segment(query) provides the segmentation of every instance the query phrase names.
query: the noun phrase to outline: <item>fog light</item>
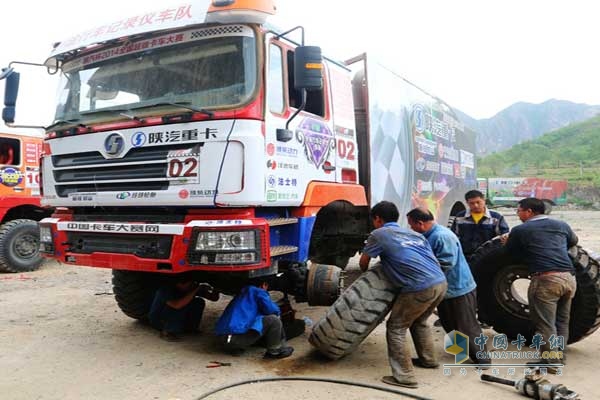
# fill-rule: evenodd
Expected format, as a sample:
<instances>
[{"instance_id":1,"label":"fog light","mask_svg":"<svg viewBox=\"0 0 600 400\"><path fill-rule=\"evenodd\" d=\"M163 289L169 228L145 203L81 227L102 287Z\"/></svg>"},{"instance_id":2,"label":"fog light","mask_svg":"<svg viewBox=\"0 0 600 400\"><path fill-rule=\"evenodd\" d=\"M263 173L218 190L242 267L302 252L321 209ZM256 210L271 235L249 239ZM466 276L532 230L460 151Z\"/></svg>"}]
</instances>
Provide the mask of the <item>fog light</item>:
<instances>
[{"instance_id":1,"label":"fog light","mask_svg":"<svg viewBox=\"0 0 600 400\"><path fill-rule=\"evenodd\" d=\"M222 253L216 254L215 259L215 263L220 264L233 264L252 263L256 262L256 253L250 252L246 252L244 253Z\"/></svg>"}]
</instances>

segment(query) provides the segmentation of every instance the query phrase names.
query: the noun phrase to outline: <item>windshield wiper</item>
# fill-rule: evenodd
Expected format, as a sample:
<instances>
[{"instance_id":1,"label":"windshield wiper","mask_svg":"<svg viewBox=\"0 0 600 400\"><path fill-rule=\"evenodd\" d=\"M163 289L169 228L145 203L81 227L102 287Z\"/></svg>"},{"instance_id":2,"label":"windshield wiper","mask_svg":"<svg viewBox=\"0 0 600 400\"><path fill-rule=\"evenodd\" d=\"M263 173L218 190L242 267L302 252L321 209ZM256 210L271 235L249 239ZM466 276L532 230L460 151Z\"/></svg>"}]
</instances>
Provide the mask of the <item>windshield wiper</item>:
<instances>
[{"instance_id":1,"label":"windshield wiper","mask_svg":"<svg viewBox=\"0 0 600 400\"><path fill-rule=\"evenodd\" d=\"M80 122L82 120L78 119L72 119L70 120L57 120L53 123L45 128L48 132L48 130L53 130L58 127L62 125L68 124L72 125L86 129L90 128L86 125Z\"/></svg>"},{"instance_id":2,"label":"windshield wiper","mask_svg":"<svg viewBox=\"0 0 600 400\"><path fill-rule=\"evenodd\" d=\"M136 110L146 108L150 108L164 106L171 106L183 108L191 111L196 112L202 113L206 115L210 118L213 118L214 114L212 111L202 108L193 107L191 102L160 102L156 103L147 105L142 105L135 107L130 108L129 110Z\"/></svg>"}]
</instances>

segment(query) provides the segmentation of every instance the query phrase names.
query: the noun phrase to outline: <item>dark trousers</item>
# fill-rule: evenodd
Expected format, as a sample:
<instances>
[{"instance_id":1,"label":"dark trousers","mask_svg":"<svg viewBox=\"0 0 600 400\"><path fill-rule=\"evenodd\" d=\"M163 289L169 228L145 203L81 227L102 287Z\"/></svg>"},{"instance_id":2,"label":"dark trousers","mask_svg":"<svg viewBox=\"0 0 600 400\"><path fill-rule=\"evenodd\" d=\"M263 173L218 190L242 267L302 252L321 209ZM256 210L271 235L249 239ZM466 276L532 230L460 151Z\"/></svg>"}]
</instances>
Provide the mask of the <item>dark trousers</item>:
<instances>
[{"instance_id":1,"label":"dark trousers","mask_svg":"<svg viewBox=\"0 0 600 400\"><path fill-rule=\"evenodd\" d=\"M166 305L163 308L160 314L149 322L157 329L171 333L179 334L185 332L193 332L197 330L200 323L205 305L205 300L199 297L195 297L190 303L178 310Z\"/></svg>"},{"instance_id":2,"label":"dark trousers","mask_svg":"<svg viewBox=\"0 0 600 400\"><path fill-rule=\"evenodd\" d=\"M564 345L567 344L569 336L569 324L571 303L576 291L577 285L575 276L568 272L562 272L558 273L536 276L532 276L528 292L528 297L531 319L535 326L536 332L542 335L545 343L541 349L543 351L560 350L555 348L551 350L550 338L552 335L564 337ZM554 362L558 362L561 360L550 360Z\"/></svg>"},{"instance_id":3,"label":"dark trousers","mask_svg":"<svg viewBox=\"0 0 600 400\"><path fill-rule=\"evenodd\" d=\"M388 350L388 356L393 375L398 380L414 379L414 371L406 335L409 329L419 358L426 364L432 364L436 363L433 338L431 328L427 321L436 307L442 300L448 284L444 282L421 291L410 293L402 293L397 296L386 324L386 335Z\"/></svg>"},{"instance_id":4,"label":"dark trousers","mask_svg":"<svg viewBox=\"0 0 600 400\"><path fill-rule=\"evenodd\" d=\"M225 349L231 351L237 351L246 349L262 340L264 342L264 346L269 350L274 350L281 347L285 339L284 333L281 320L277 315L262 316L263 328L262 334L252 329L243 334L221 335L219 338L220 342L224 345Z\"/></svg>"},{"instance_id":5,"label":"dark trousers","mask_svg":"<svg viewBox=\"0 0 600 400\"><path fill-rule=\"evenodd\" d=\"M476 289L466 294L453 298L443 300L437 307L440 320L445 332L449 333L456 330L468 336L469 338L469 356L473 363L486 364L491 363L488 358L482 359L478 359L476 355L480 350L487 353L488 349L486 344L483 350L473 341L483 333L477 318L477 298Z\"/></svg>"}]
</instances>

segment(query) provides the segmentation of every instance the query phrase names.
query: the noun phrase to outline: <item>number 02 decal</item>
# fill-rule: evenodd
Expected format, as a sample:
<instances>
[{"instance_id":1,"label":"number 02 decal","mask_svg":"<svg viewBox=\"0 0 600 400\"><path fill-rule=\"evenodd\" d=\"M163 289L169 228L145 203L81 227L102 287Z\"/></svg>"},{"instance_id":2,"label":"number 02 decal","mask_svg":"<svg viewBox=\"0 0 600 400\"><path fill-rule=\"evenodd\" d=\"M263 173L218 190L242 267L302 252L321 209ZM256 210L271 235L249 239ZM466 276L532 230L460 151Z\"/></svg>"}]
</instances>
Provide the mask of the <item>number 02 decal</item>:
<instances>
[{"instance_id":1,"label":"number 02 decal","mask_svg":"<svg viewBox=\"0 0 600 400\"><path fill-rule=\"evenodd\" d=\"M342 139L340 139L339 138L337 147L338 149L338 157L341 159L345 159L351 161L355 160L355 143L351 141L346 141Z\"/></svg>"},{"instance_id":2,"label":"number 02 decal","mask_svg":"<svg viewBox=\"0 0 600 400\"><path fill-rule=\"evenodd\" d=\"M199 166L199 162L197 157L186 156L188 157L176 157L170 158L168 163L167 174L168 178L172 178L176 179L185 178L185 182L197 182L198 178Z\"/></svg>"}]
</instances>

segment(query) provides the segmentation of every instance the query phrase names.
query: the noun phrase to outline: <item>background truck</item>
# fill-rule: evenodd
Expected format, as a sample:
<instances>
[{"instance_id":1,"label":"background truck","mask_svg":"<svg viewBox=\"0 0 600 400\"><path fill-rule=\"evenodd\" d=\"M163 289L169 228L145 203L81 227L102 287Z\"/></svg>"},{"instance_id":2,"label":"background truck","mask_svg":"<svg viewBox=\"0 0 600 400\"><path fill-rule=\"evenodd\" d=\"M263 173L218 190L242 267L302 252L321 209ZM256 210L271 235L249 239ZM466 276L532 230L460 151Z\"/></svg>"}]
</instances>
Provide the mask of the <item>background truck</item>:
<instances>
[{"instance_id":1,"label":"background truck","mask_svg":"<svg viewBox=\"0 0 600 400\"><path fill-rule=\"evenodd\" d=\"M547 208L546 212L549 213L553 205L562 205L567 203L567 192L568 184L566 180L553 180L541 178L523 177L495 177L491 178L477 178L478 187L486 196L491 206L516 206L521 199L529 197L535 197L543 200Z\"/></svg>"},{"instance_id":2,"label":"background truck","mask_svg":"<svg viewBox=\"0 0 600 400\"><path fill-rule=\"evenodd\" d=\"M37 269L42 262L42 257L39 252L39 234L37 222L51 213L50 208L45 208L40 205L39 162L42 146L42 138L21 134L0 133L0 272L23 272Z\"/></svg>"},{"instance_id":3,"label":"background truck","mask_svg":"<svg viewBox=\"0 0 600 400\"><path fill-rule=\"evenodd\" d=\"M315 305L330 305L339 295L340 268L362 247L370 229L369 207L383 199L396 202L403 216L414 205L428 205L445 224L449 216L465 208L461 201L464 191L475 186L474 135L458 121L449 106L363 55L344 63L322 58L320 48L293 41L293 33L274 28L267 19L275 12L271 1L198 1L173 9L160 10L96 28L57 44L43 66L61 75L59 102L54 122L48 127L42 160L44 203L57 208L52 216L41 221L41 250L45 256L69 265L112 268L114 290L119 307L130 317L144 319L156 287L171 276L186 274L225 293L233 293L255 276L271 277L272 287ZM13 125L19 74L8 67L3 74L7 79L4 121Z\"/></svg>"}]
</instances>

